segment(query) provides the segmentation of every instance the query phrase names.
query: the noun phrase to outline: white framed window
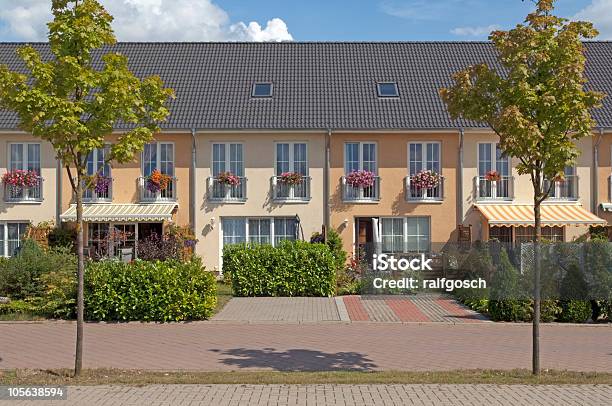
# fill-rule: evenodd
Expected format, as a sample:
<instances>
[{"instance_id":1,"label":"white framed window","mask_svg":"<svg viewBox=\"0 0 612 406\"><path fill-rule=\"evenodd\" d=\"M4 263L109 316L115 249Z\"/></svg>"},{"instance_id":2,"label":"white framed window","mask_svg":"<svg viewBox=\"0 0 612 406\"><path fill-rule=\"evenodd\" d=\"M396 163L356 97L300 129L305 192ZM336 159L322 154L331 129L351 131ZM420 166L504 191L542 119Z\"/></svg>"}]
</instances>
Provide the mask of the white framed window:
<instances>
[{"instance_id":1,"label":"white framed window","mask_svg":"<svg viewBox=\"0 0 612 406\"><path fill-rule=\"evenodd\" d=\"M348 174L354 171L365 170L372 172L376 174L378 169L377 162L377 145L373 142L345 142L345 174Z\"/></svg>"},{"instance_id":2,"label":"white framed window","mask_svg":"<svg viewBox=\"0 0 612 406\"><path fill-rule=\"evenodd\" d=\"M504 157L503 158L499 143L478 143L478 170L479 176L485 176L488 171L496 171L503 177L510 176L510 165L508 156Z\"/></svg>"},{"instance_id":3,"label":"white framed window","mask_svg":"<svg viewBox=\"0 0 612 406\"><path fill-rule=\"evenodd\" d=\"M9 170L26 170L33 171L40 175L41 171L40 158L40 143L9 143Z\"/></svg>"},{"instance_id":4,"label":"white framed window","mask_svg":"<svg viewBox=\"0 0 612 406\"><path fill-rule=\"evenodd\" d=\"M308 176L308 162L307 143L301 142L277 142L275 150L276 160L276 176L280 176L283 172L294 172L299 173L304 176Z\"/></svg>"},{"instance_id":5,"label":"white framed window","mask_svg":"<svg viewBox=\"0 0 612 406\"><path fill-rule=\"evenodd\" d=\"M412 142L408 144L409 171L409 175L412 176L423 170L430 170L436 173L440 174L440 142Z\"/></svg>"},{"instance_id":6,"label":"white framed window","mask_svg":"<svg viewBox=\"0 0 612 406\"><path fill-rule=\"evenodd\" d=\"M106 146L103 148L97 148L92 151L88 154L86 162L87 170L87 175L93 175L99 172L102 176L110 177L110 165L104 162L108 156L110 152L110 146Z\"/></svg>"},{"instance_id":7,"label":"white framed window","mask_svg":"<svg viewBox=\"0 0 612 406\"><path fill-rule=\"evenodd\" d=\"M237 176L242 177L244 176L244 166L243 143L212 143L212 175L216 176L221 172L230 172Z\"/></svg>"},{"instance_id":8,"label":"white framed window","mask_svg":"<svg viewBox=\"0 0 612 406\"><path fill-rule=\"evenodd\" d=\"M272 97L273 88L273 84L269 82L257 82L253 84L253 86L251 96L257 98L261 98L261 97L265 98Z\"/></svg>"},{"instance_id":9,"label":"white framed window","mask_svg":"<svg viewBox=\"0 0 612 406\"><path fill-rule=\"evenodd\" d=\"M399 97L399 95L398 86L396 82L378 82L377 85L377 93L378 97Z\"/></svg>"},{"instance_id":10,"label":"white framed window","mask_svg":"<svg viewBox=\"0 0 612 406\"><path fill-rule=\"evenodd\" d=\"M411 216L409 217L387 217L381 218L380 225L380 233L382 241L382 252L388 253L409 252L429 252L431 248L430 217Z\"/></svg>"},{"instance_id":11,"label":"white framed window","mask_svg":"<svg viewBox=\"0 0 612 406\"><path fill-rule=\"evenodd\" d=\"M154 142L152 143L145 144L142 156L143 165L142 170L145 177L150 175L156 169L165 174L173 177L175 172L174 157L174 143L168 142Z\"/></svg>"},{"instance_id":12,"label":"white framed window","mask_svg":"<svg viewBox=\"0 0 612 406\"><path fill-rule=\"evenodd\" d=\"M6 222L4 223L0 223L0 256L8 257L12 256L17 252L21 245L30 222Z\"/></svg>"},{"instance_id":13,"label":"white framed window","mask_svg":"<svg viewBox=\"0 0 612 406\"><path fill-rule=\"evenodd\" d=\"M296 219L292 217L267 217L265 218L235 217L222 218L222 225L223 245L244 243L263 244L271 244L275 246L284 240L295 240L297 237L298 224Z\"/></svg>"}]
</instances>

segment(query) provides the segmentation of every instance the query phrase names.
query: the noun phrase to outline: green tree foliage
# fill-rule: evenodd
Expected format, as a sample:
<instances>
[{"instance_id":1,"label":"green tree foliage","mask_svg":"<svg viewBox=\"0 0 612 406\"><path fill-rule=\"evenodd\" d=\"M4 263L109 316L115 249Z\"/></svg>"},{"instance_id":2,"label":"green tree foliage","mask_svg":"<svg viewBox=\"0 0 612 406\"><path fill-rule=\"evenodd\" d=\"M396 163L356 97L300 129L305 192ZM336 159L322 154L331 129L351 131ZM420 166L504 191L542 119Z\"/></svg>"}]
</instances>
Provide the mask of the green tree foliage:
<instances>
[{"instance_id":1,"label":"green tree foliage","mask_svg":"<svg viewBox=\"0 0 612 406\"><path fill-rule=\"evenodd\" d=\"M97 0L52 0L53 21L49 22L49 44L53 57L46 61L31 45L22 47L17 51L29 73L11 72L7 66L0 66L0 107L16 112L19 118L21 129L51 143L59 160L66 169L76 200L77 244L78 263L77 276L78 285L77 302L77 339L75 363L75 374L79 375L82 365L84 297L83 286L84 270L82 218L84 190L92 185L84 185L87 157L95 148L103 148L117 123L123 123L129 129L117 136L110 148L106 161L130 162L159 129L158 124L170 115L165 103L173 96L173 90L165 88L158 75L140 79L129 70L127 58L111 50L116 41L111 25L113 18Z\"/></svg>"}]
</instances>

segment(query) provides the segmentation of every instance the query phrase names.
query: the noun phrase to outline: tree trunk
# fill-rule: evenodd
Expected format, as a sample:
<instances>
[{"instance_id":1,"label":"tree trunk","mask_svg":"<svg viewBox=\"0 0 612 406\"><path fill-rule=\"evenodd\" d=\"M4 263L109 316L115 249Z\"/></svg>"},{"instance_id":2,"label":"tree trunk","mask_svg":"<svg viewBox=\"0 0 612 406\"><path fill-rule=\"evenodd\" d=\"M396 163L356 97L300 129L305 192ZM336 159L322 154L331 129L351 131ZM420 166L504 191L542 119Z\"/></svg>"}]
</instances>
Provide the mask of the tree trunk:
<instances>
[{"instance_id":1,"label":"tree trunk","mask_svg":"<svg viewBox=\"0 0 612 406\"><path fill-rule=\"evenodd\" d=\"M76 189L76 209L77 231L77 248L78 262L77 277L78 281L77 288L77 334L76 341L75 364L74 372L75 376L80 376L82 368L83 346L84 305L84 259L83 236L83 186L81 173L77 172Z\"/></svg>"},{"instance_id":2,"label":"tree trunk","mask_svg":"<svg viewBox=\"0 0 612 406\"><path fill-rule=\"evenodd\" d=\"M540 283L541 261L540 249L541 235L541 223L540 202L537 196L534 201L535 236L534 247L534 298L533 317L532 340L533 349L532 350L532 372L535 376L540 374L540 361L539 338L540 316L540 309L541 305L540 300Z\"/></svg>"}]
</instances>

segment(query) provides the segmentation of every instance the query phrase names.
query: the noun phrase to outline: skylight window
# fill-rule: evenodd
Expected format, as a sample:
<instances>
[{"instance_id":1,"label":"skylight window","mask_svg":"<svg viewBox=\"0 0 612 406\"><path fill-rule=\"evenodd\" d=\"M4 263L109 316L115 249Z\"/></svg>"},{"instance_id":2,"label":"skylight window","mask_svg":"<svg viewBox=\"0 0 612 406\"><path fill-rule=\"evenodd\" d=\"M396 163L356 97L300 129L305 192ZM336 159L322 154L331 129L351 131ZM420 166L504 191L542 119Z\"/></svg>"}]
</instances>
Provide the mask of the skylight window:
<instances>
[{"instance_id":1,"label":"skylight window","mask_svg":"<svg viewBox=\"0 0 612 406\"><path fill-rule=\"evenodd\" d=\"M398 87L396 82L380 82L378 83L377 84L377 89L378 97L399 97Z\"/></svg>"},{"instance_id":2,"label":"skylight window","mask_svg":"<svg viewBox=\"0 0 612 406\"><path fill-rule=\"evenodd\" d=\"M257 83L253 84L252 97L262 98L263 97L271 97L272 95L272 83Z\"/></svg>"}]
</instances>

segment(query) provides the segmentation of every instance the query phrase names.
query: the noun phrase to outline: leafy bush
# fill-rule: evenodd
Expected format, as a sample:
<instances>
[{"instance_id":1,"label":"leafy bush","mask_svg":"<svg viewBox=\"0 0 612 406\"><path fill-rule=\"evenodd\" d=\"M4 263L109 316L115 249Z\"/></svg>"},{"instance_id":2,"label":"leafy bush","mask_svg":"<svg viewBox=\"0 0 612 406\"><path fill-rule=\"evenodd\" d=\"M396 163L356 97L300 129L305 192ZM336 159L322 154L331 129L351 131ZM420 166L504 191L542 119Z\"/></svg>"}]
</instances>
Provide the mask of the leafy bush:
<instances>
[{"instance_id":1,"label":"leafy bush","mask_svg":"<svg viewBox=\"0 0 612 406\"><path fill-rule=\"evenodd\" d=\"M200 259L196 257L189 262L182 262L174 260L152 262L139 260L132 263L125 263L111 260L88 263L85 285L86 317L91 320L122 321L175 321L205 319L211 316L217 301L216 281L213 274L204 270Z\"/></svg>"},{"instance_id":2,"label":"leafy bush","mask_svg":"<svg viewBox=\"0 0 612 406\"><path fill-rule=\"evenodd\" d=\"M559 316L560 321L580 323L584 322L589 319L592 313L591 304L587 299L588 295L588 287L583 274L577 264L570 265L566 274L561 283L561 306L562 310Z\"/></svg>"},{"instance_id":3,"label":"leafy bush","mask_svg":"<svg viewBox=\"0 0 612 406\"><path fill-rule=\"evenodd\" d=\"M48 236L49 246L52 247L66 247L72 249L75 244L76 238L76 231L72 228L63 227L65 228L55 227L49 232Z\"/></svg>"},{"instance_id":4,"label":"leafy bush","mask_svg":"<svg viewBox=\"0 0 612 406\"><path fill-rule=\"evenodd\" d=\"M158 260L163 261L169 259L182 259L183 242L171 235L159 235L153 232L151 235L144 239L139 241L138 246L138 258L142 260L153 261Z\"/></svg>"},{"instance_id":5,"label":"leafy bush","mask_svg":"<svg viewBox=\"0 0 612 406\"><path fill-rule=\"evenodd\" d=\"M332 253L328 245L320 244L312 244L301 241L283 241L277 248L270 245L229 245L223 248L223 273L230 276L232 283L233 291L236 296L329 296L334 295L337 260Z\"/></svg>"},{"instance_id":6,"label":"leafy bush","mask_svg":"<svg viewBox=\"0 0 612 406\"><path fill-rule=\"evenodd\" d=\"M519 273L510 262L506 251L502 250L500 254L500 262L497 271L493 274L490 295L490 300L488 304L489 313L492 319L498 321L523 321L529 318L529 307L526 301L518 297L519 289Z\"/></svg>"},{"instance_id":7,"label":"leafy bush","mask_svg":"<svg viewBox=\"0 0 612 406\"><path fill-rule=\"evenodd\" d=\"M68 248L53 248L45 250L40 247L32 240L25 240L18 254L10 258L1 260L0 263L0 296L8 296L15 300L42 296L46 290L44 283L41 279L42 275L52 272L75 272L76 268L76 257L72 254Z\"/></svg>"}]
</instances>

